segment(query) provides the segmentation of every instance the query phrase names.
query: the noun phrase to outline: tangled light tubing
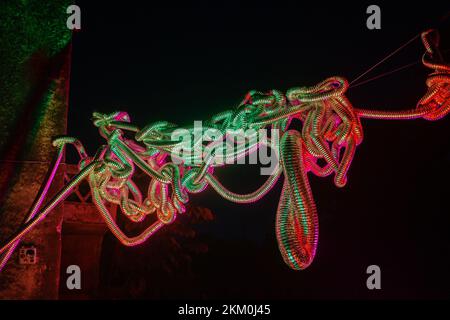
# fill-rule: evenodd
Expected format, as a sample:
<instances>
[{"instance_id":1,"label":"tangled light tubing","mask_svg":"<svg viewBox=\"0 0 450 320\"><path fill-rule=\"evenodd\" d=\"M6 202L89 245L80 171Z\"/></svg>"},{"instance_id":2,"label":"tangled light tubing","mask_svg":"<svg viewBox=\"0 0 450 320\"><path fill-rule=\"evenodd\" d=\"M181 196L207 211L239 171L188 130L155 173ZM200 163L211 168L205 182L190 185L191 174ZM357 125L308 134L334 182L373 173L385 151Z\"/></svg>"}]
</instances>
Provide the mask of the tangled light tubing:
<instances>
[{"instance_id":1,"label":"tangled light tubing","mask_svg":"<svg viewBox=\"0 0 450 320\"><path fill-rule=\"evenodd\" d=\"M439 39L437 32L430 30L421 34L426 51L422 59L424 65L433 70L426 80L428 91L419 101L414 109L402 111L383 111L354 108L344 95L349 85L345 78L332 77L313 87L292 88L284 95L275 89L267 93L250 91L238 108L217 114L207 122L207 127L223 132L227 130L273 128L281 132L279 166L263 185L252 193L243 195L232 192L223 186L214 175L214 169L217 165L212 161L213 155L206 156L200 165L170 163L168 155L179 142L171 140L171 135L177 126L166 122L157 122L141 129L131 123L127 112L117 112L109 115L94 113L94 123L108 143L100 147L94 157L88 156L78 139L67 137L58 138L52 143L59 149L48 179L29 212L25 224L0 247L0 271L4 266L23 236L41 221L62 201L70 194L75 186L85 179L89 181L93 201L112 233L126 246L133 246L144 242L158 230L173 221L177 215L185 212L185 205L189 200L189 194L201 192L209 185L224 198L237 203L252 203L263 197L283 173L285 178L276 216L276 234L280 251L287 265L295 270L307 268L314 259L318 242L318 221L316 208L307 176L308 172L323 177L333 174L335 186L342 187L346 184L348 171L356 149L364 138L360 118L397 120L422 118L428 120L438 120L450 112L450 66L442 62L438 49ZM79 173L42 208L44 200L61 161L66 144L74 145L80 156ZM128 218L135 222L141 222L150 214L156 215L156 221L137 236L129 237L120 229L107 208L106 203L117 204ZM147 193L143 195L133 179L136 166L150 177ZM244 144L229 157L242 157L257 149L259 145ZM302 122L301 132L288 128L294 117ZM201 156L205 156L208 147L197 141L193 142L202 149ZM125 132L134 133L135 141L124 137ZM324 161L326 165L319 165L318 159Z\"/></svg>"}]
</instances>

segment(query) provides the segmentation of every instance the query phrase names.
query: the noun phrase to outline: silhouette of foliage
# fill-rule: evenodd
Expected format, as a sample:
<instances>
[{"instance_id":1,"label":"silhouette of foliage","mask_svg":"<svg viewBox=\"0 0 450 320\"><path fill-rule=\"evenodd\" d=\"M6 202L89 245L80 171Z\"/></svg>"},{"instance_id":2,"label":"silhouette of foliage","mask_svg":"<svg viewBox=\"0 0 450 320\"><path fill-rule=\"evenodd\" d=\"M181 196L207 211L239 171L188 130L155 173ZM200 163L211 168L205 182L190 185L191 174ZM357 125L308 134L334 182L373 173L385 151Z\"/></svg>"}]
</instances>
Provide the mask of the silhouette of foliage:
<instances>
[{"instance_id":1,"label":"silhouette of foliage","mask_svg":"<svg viewBox=\"0 0 450 320\"><path fill-rule=\"evenodd\" d=\"M214 216L210 209L202 207L190 206L184 214L179 216L172 224L160 230L146 242L136 247L125 247L121 244L109 233L105 236L102 253L99 298L159 298L166 297L177 288L170 287L176 284L185 283L186 294L194 283L196 276L192 270L192 263L195 256L208 252L208 246L200 240L195 226L213 220ZM124 224L124 229L128 233L138 232L137 227L142 227L120 218L119 222ZM180 292L181 297L184 292Z\"/></svg>"}]
</instances>

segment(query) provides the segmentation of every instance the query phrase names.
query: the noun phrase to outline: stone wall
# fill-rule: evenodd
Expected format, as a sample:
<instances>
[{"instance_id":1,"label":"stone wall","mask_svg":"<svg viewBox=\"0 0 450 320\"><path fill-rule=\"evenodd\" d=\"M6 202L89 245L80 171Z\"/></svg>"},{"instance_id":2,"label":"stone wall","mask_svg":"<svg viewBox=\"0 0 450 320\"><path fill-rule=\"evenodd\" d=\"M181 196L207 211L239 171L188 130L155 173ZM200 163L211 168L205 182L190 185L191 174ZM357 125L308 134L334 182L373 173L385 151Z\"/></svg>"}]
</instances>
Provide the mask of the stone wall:
<instances>
[{"instance_id":1,"label":"stone wall","mask_svg":"<svg viewBox=\"0 0 450 320\"><path fill-rule=\"evenodd\" d=\"M54 0L47 2L36 0L28 1L1 1L0 6L1 17L0 22L0 45L1 49L0 64L0 242L4 241L20 227L42 184L55 152L51 142L54 137L66 133L67 108L69 87L71 48L70 43L71 33L66 26L66 9L69 4L68 0ZM56 299L58 295L61 246L61 233L62 213L60 206L23 239L22 244L36 246L38 259L36 264L25 265L19 264L17 249L8 263L0 274L0 299ZM50 191L50 195L60 188L63 182L61 171L57 176Z\"/></svg>"}]
</instances>

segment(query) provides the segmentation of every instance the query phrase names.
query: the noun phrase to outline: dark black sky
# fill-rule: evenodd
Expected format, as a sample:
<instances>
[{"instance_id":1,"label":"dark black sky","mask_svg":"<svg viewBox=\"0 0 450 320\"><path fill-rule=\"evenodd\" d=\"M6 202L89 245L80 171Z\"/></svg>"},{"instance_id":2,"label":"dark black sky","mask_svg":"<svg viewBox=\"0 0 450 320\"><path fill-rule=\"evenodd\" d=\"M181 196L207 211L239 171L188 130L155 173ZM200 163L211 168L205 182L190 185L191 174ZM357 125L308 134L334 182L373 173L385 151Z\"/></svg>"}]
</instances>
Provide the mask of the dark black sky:
<instances>
[{"instance_id":1,"label":"dark black sky","mask_svg":"<svg viewBox=\"0 0 450 320\"><path fill-rule=\"evenodd\" d=\"M74 34L69 122L69 134L80 137L91 153L103 142L90 120L93 111L110 112L124 109L139 126L159 120L167 120L183 124L207 118L216 112L235 107L249 89L268 90L274 88L284 91L293 86L313 85L331 75L341 75L351 80L421 31L434 25L441 28L443 49L450 48L450 23L441 21L449 12L449 6L431 1L420 3L410 1L394 5L378 2L382 11L382 29L373 31L366 29L366 8L370 3L351 4L299 1L295 7L274 6L263 2L248 7L236 4L219 7L204 5L193 7L170 5L164 7L145 5L143 1L125 2L77 1L82 11L82 31ZM224 278L214 293L219 297L233 295L252 297L253 291L243 288L249 285L269 297L404 298L431 297L449 297L450 287L450 225L447 181L450 177L449 117L433 123L420 120L408 122L363 121L365 140L358 149L350 171L348 186L338 190L329 179L310 178L320 218L320 240L316 260L308 271L292 272L285 267L276 247L274 220L280 189L280 184L263 200L253 205L232 205L210 191L192 198L194 202L212 209L217 218L202 231L232 247L223 252L211 248L204 265L206 279ZM396 109L411 108L424 93L427 70L419 64L404 71L350 90L347 95L356 107ZM253 191L261 180L255 168L237 167L219 172L224 184L237 191ZM370 75L375 75L420 59L423 52L420 41L416 41ZM365 268L371 264L379 264L383 273L383 289L380 294L365 290ZM270 261L253 262L246 249L261 251ZM220 288L234 286L235 292ZM241 273L241 277L231 277L232 273Z\"/></svg>"}]
</instances>

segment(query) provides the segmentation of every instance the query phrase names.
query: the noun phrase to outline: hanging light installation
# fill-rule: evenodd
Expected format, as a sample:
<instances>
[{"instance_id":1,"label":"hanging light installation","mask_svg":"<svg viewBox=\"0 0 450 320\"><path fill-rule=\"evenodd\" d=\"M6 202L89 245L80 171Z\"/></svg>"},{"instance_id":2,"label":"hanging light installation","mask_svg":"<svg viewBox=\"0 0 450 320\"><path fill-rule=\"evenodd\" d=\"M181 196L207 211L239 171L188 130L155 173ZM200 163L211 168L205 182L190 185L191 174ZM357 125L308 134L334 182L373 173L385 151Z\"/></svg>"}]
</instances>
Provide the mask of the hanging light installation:
<instances>
[{"instance_id":1,"label":"hanging light installation","mask_svg":"<svg viewBox=\"0 0 450 320\"><path fill-rule=\"evenodd\" d=\"M112 233L126 246L140 245L161 228L173 222L177 215L183 213L190 194L200 193L209 186L226 199L238 203L249 203L257 201L267 194L281 175L285 176L276 216L276 234L280 251L284 260L289 267L298 270L307 268L314 259L318 242L318 222L317 211L308 179L308 173L323 177L334 174L334 184L339 187L346 186L347 174L357 147L363 140L361 118L390 120L415 119L437 120L445 116L450 110L450 65L442 63L438 49L439 38L437 32L430 30L420 35L426 50L422 60L424 65L433 70L426 80L428 91L419 101L414 109L401 111L384 111L354 108L345 95L349 85L346 79L339 77L332 77L313 87L292 88L285 94L275 90L265 93L251 91L236 109L219 113L206 122L206 129L213 129L222 133L250 129L274 129L281 133L277 147L280 155L278 166L261 187L249 194L237 194L224 187L214 175L214 169L220 165L215 160L215 154L210 152L213 141L205 145L201 139L194 139L193 144L197 151L197 163L169 161L169 156L181 142L172 139L174 131L181 128L167 122L156 122L141 129L131 123L129 115L124 112L106 114L94 113L94 124L107 143L101 147L93 157L88 156L80 141L70 137L57 138L53 143L58 151L48 179L29 212L25 223L19 230L0 246L0 271L4 266L23 236L47 216L55 206L65 199L82 180L87 179L90 185L93 201ZM72 144L80 155L79 173L42 208L44 200L60 163L66 144ZM125 216L136 223L141 222L149 215L154 215L155 222L137 236L129 237L119 227L106 206L107 202L118 205ZM151 178L145 196L133 180L136 166ZM259 148L259 144L245 143L227 157L242 158ZM297 119L303 124L300 132L289 127L293 119ZM193 128L183 128L195 136ZM134 134L134 139L127 138L126 133Z\"/></svg>"}]
</instances>

